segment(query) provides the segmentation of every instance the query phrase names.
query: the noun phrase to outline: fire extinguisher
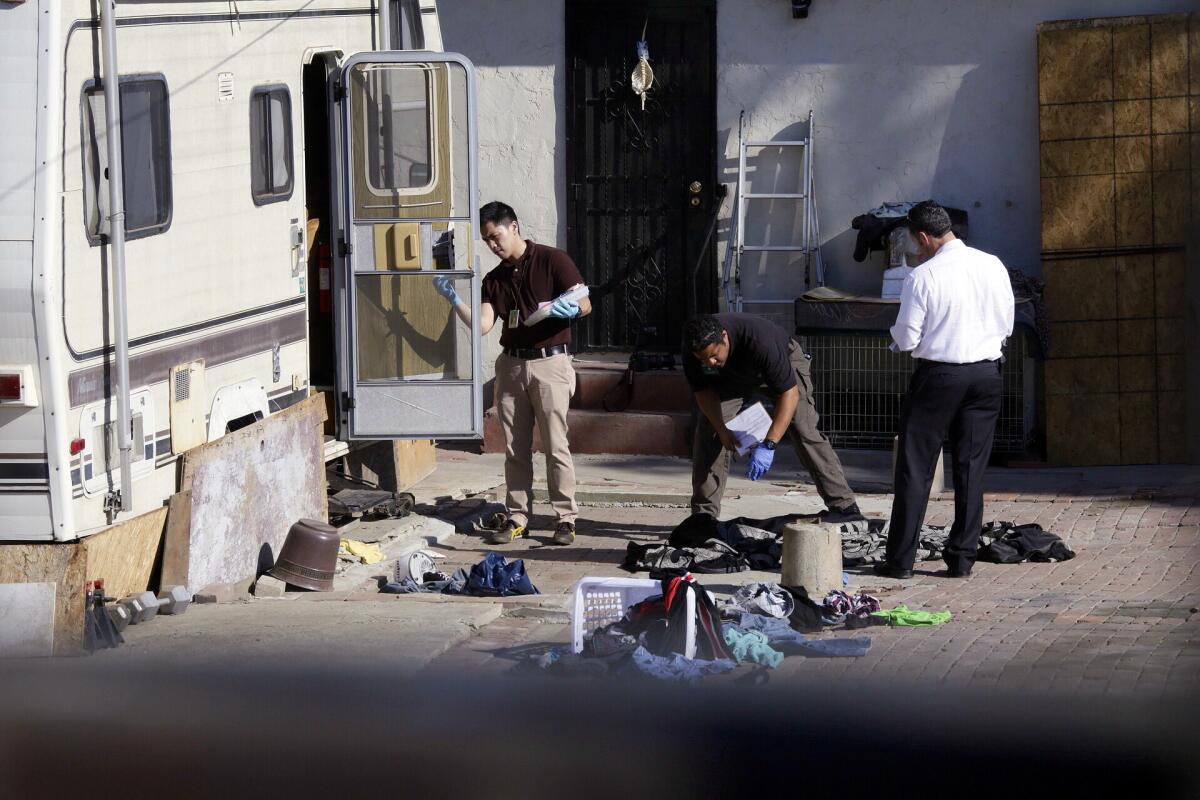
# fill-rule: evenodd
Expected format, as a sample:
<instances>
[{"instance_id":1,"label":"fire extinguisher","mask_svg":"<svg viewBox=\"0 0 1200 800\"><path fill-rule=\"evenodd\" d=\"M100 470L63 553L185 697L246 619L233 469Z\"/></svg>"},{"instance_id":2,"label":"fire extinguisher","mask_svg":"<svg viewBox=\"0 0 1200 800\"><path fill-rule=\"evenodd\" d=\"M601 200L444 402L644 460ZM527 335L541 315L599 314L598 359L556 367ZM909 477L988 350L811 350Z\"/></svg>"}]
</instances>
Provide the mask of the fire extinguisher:
<instances>
[{"instance_id":1,"label":"fire extinguisher","mask_svg":"<svg viewBox=\"0 0 1200 800\"><path fill-rule=\"evenodd\" d=\"M319 311L323 313L330 313L332 308L331 263L331 251L328 242L323 242L318 245L317 252L318 278L318 295Z\"/></svg>"}]
</instances>

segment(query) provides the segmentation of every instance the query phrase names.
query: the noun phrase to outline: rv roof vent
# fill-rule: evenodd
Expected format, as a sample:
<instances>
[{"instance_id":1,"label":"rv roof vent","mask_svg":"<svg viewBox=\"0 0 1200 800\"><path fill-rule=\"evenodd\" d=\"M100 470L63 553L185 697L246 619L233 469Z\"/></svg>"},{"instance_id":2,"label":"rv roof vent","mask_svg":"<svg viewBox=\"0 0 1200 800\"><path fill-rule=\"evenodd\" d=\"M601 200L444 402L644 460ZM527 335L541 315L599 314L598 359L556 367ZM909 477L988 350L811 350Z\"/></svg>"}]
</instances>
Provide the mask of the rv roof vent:
<instances>
[{"instance_id":1,"label":"rv roof vent","mask_svg":"<svg viewBox=\"0 0 1200 800\"><path fill-rule=\"evenodd\" d=\"M232 101L234 94L234 76L232 72L220 72L217 77L218 79L218 102L228 102Z\"/></svg>"}]
</instances>

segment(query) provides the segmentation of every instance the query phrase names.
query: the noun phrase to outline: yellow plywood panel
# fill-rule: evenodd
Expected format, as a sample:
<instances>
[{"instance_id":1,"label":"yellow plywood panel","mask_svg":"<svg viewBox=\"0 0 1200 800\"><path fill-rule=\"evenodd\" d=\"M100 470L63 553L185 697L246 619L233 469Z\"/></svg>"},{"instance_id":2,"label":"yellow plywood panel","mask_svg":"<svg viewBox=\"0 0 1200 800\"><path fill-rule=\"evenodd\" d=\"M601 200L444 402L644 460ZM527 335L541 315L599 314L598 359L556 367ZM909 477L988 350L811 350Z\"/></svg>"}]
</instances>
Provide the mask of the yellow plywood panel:
<instances>
[{"instance_id":1,"label":"yellow plywood panel","mask_svg":"<svg viewBox=\"0 0 1200 800\"><path fill-rule=\"evenodd\" d=\"M1155 98L1152 102L1151 108L1152 126L1152 133L1183 133L1188 132L1189 98L1181 96L1179 97Z\"/></svg>"},{"instance_id":2,"label":"yellow plywood panel","mask_svg":"<svg viewBox=\"0 0 1200 800\"><path fill-rule=\"evenodd\" d=\"M1158 449L1157 396L1154 392L1121 393L1119 402L1120 408L1120 463L1127 464L1157 463L1159 454Z\"/></svg>"},{"instance_id":3,"label":"yellow plywood panel","mask_svg":"<svg viewBox=\"0 0 1200 800\"><path fill-rule=\"evenodd\" d=\"M1151 101L1147 99L1118 101L1112 104L1113 112L1113 133L1118 136L1128 136L1149 134L1151 130Z\"/></svg>"},{"instance_id":4,"label":"yellow plywood panel","mask_svg":"<svg viewBox=\"0 0 1200 800\"><path fill-rule=\"evenodd\" d=\"M1039 129L1041 142L1063 139L1106 137L1114 134L1114 104L1107 102L1042 106L1040 112ZM1149 108L1146 100L1146 108L1142 116L1146 121L1146 131L1128 131L1132 133L1141 132L1149 133L1148 120ZM1124 113L1129 114L1131 110L1121 106Z\"/></svg>"},{"instance_id":5,"label":"yellow plywood panel","mask_svg":"<svg viewBox=\"0 0 1200 800\"><path fill-rule=\"evenodd\" d=\"M1185 332L1184 319L1180 317L1166 317L1155 320L1155 330L1156 352L1160 354L1183 353L1185 349Z\"/></svg>"},{"instance_id":6,"label":"yellow plywood panel","mask_svg":"<svg viewBox=\"0 0 1200 800\"><path fill-rule=\"evenodd\" d=\"M1152 355L1156 352L1155 341L1155 326L1153 320L1145 319L1134 319L1118 321L1119 351L1120 355Z\"/></svg>"},{"instance_id":7,"label":"yellow plywood panel","mask_svg":"<svg viewBox=\"0 0 1200 800\"><path fill-rule=\"evenodd\" d=\"M1112 221L1114 210L1114 185L1111 176L1043 178L1041 182L1042 202L1042 247L1046 250L1072 249L1113 246L1114 234Z\"/></svg>"},{"instance_id":8,"label":"yellow plywood panel","mask_svg":"<svg viewBox=\"0 0 1200 800\"><path fill-rule=\"evenodd\" d=\"M1091 394L1118 391L1118 363L1116 358L1107 358L1059 358L1048 360L1045 365L1046 394L1051 395ZM1150 373L1153 377L1153 361L1151 360Z\"/></svg>"},{"instance_id":9,"label":"yellow plywood panel","mask_svg":"<svg viewBox=\"0 0 1200 800\"><path fill-rule=\"evenodd\" d=\"M1184 391L1186 380L1186 360L1184 354L1167 354L1157 356L1157 368L1156 373L1158 391Z\"/></svg>"},{"instance_id":10,"label":"yellow plywood panel","mask_svg":"<svg viewBox=\"0 0 1200 800\"><path fill-rule=\"evenodd\" d=\"M1157 97L1186 95L1188 91L1188 41L1186 20L1175 15L1171 15L1166 21L1154 21L1151 26L1151 72L1152 96Z\"/></svg>"},{"instance_id":11,"label":"yellow plywood panel","mask_svg":"<svg viewBox=\"0 0 1200 800\"><path fill-rule=\"evenodd\" d=\"M1117 317L1116 274L1116 261L1112 258L1074 259L1047 262L1043 268L1045 283L1044 297L1048 319L1052 322L1081 321L1111 319Z\"/></svg>"},{"instance_id":12,"label":"yellow plywood panel","mask_svg":"<svg viewBox=\"0 0 1200 800\"><path fill-rule=\"evenodd\" d=\"M1116 266L1117 310L1119 318L1145 318L1154 316L1154 282L1153 278L1154 262L1152 254L1123 256L1115 258Z\"/></svg>"},{"instance_id":13,"label":"yellow plywood panel","mask_svg":"<svg viewBox=\"0 0 1200 800\"><path fill-rule=\"evenodd\" d=\"M1039 71L1039 102L1044 103L1061 103L1112 100L1112 36L1109 30L1102 28L1066 28L1057 30L1044 30L1039 37L1038 49Z\"/></svg>"},{"instance_id":14,"label":"yellow plywood panel","mask_svg":"<svg viewBox=\"0 0 1200 800\"><path fill-rule=\"evenodd\" d=\"M1154 391L1156 387L1156 365L1154 356L1123 356L1119 358L1117 386L1121 392L1137 392Z\"/></svg>"},{"instance_id":15,"label":"yellow plywood panel","mask_svg":"<svg viewBox=\"0 0 1200 800\"><path fill-rule=\"evenodd\" d=\"M85 580L104 579L106 594L120 598L130 594L151 589L150 580L160 547L168 509L164 507L116 524L107 530L87 538L82 542L87 554Z\"/></svg>"},{"instance_id":16,"label":"yellow plywood panel","mask_svg":"<svg viewBox=\"0 0 1200 800\"><path fill-rule=\"evenodd\" d=\"M1054 356L1063 358L1108 356L1118 354L1118 322L1114 320L1109 321L1054 323L1050 323L1051 339Z\"/></svg>"},{"instance_id":17,"label":"yellow plywood panel","mask_svg":"<svg viewBox=\"0 0 1200 800\"><path fill-rule=\"evenodd\" d=\"M1116 464L1120 458L1119 421L1119 395L1114 394L1050 396L1046 397L1047 425L1047 446L1049 459L1053 464L1087 465Z\"/></svg>"},{"instance_id":18,"label":"yellow plywood panel","mask_svg":"<svg viewBox=\"0 0 1200 800\"><path fill-rule=\"evenodd\" d=\"M1186 289L1185 285L1186 255L1181 251L1166 253L1159 253L1154 256L1154 280L1156 317L1181 317L1185 315L1186 307Z\"/></svg>"},{"instance_id":19,"label":"yellow plywood panel","mask_svg":"<svg viewBox=\"0 0 1200 800\"><path fill-rule=\"evenodd\" d=\"M1184 244L1188 234L1190 176L1188 172L1177 171L1155 173L1153 179L1154 243L1160 245Z\"/></svg>"},{"instance_id":20,"label":"yellow plywood panel","mask_svg":"<svg viewBox=\"0 0 1200 800\"><path fill-rule=\"evenodd\" d=\"M1113 140L1115 171L1119 173L1142 172L1149 172L1152 167L1151 156L1152 156L1150 136L1132 136L1130 137L1118 137Z\"/></svg>"},{"instance_id":21,"label":"yellow plywood panel","mask_svg":"<svg viewBox=\"0 0 1200 800\"><path fill-rule=\"evenodd\" d=\"M1186 400L1184 392L1159 392L1158 398L1159 455L1161 463L1180 463L1186 460Z\"/></svg>"},{"instance_id":22,"label":"yellow plywood panel","mask_svg":"<svg viewBox=\"0 0 1200 800\"><path fill-rule=\"evenodd\" d=\"M1046 142L1041 145L1041 177L1089 175L1100 173L1105 174L1113 172L1113 140L1106 138Z\"/></svg>"},{"instance_id":23,"label":"yellow plywood panel","mask_svg":"<svg viewBox=\"0 0 1200 800\"><path fill-rule=\"evenodd\" d=\"M1151 176L1147 173L1118 174L1113 180L1116 195L1115 210L1115 244L1119 246L1138 246L1151 244L1154 238L1153 221L1153 204Z\"/></svg>"},{"instance_id":24,"label":"yellow plywood panel","mask_svg":"<svg viewBox=\"0 0 1200 800\"><path fill-rule=\"evenodd\" d=\"M1130 98L1145 98L1150 96L1150 26L1144 24L1128 25L1113 28L1112 44L1114 64L1113 77L1113 86L1114 96L1119 99Z\"/></svg>"}]
</instances>

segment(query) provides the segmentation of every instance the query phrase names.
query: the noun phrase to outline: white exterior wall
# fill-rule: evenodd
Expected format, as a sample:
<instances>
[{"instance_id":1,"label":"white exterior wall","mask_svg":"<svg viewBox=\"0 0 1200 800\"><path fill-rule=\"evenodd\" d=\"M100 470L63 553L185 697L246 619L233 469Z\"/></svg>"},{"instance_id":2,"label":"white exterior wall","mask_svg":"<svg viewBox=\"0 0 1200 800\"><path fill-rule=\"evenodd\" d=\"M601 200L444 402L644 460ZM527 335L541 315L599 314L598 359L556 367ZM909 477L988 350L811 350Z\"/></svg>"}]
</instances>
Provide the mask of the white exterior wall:
<instances>
[{"instance_id":1,"label":"white exterior wall","mask_svg":"<svg viewBox=\"0 0 1200 800\"><path fill-rule=\"evenodd\" d=\"M1047 20L1195 11L1196 0L868 0L816 0L807 20L793 20L784 0L717 0L717 137L721 178L731 186L736 178L738 116L746 108L749 137L770 139L801 132L810 107L815 113L817 202L829 283L847 290L878 294L882 256L877 253L861 264L851 259L856 235L850 220L885 201L933 198L969 211L972 243L1032 274L1040 274L1040 245L1036 25ZM565 47L564 2L509 0L498 18L494 2L463 0L439 8L446 49L465 53L479 68L483 198L506 197L526 219L526 229L541 241L565 243ZM746 292L794 293L803 272L793 268L791 287L774 277L789 271L785 264L771 264L768 284L756 287L748 275ZM790 225L777 217L766 236L790 238ZM719 229L718 256L723 258L729 227Z\"/></svg>"},{"instance_id":2,"label":"white exterior wall","mask_svg":"<svg viewBox=\"0 0 1200 800\"><path fill-rule=\"evenodd\" d=\"M439 3L439 18L445 51L462 53L473 61L477 74L480 188L481 204L498 199L514 206L526 238L565 249L566 245L565 56L565 15L563 3L540 0L505 0L502 12L496 4L470 0ZM485 379L493 377L501 330L498 324L484 340L482 363ZM481 274L485 274L499 262L480 240L479 247ZM484 397L486 407L492 398Z\"/></svg>"}]
</instances>

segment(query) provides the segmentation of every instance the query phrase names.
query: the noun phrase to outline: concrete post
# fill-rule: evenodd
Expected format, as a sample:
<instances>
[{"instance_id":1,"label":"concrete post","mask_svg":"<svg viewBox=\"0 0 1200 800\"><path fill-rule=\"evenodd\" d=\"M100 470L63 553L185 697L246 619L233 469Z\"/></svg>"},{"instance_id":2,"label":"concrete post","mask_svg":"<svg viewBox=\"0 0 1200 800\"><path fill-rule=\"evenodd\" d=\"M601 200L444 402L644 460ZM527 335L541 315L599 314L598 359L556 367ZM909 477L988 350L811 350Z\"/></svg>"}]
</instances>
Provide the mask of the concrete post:
<instances>
[{"instance_id":1,"label":"concrete post","mask_svg":"<svg viewBox=\"0 0 1200 800\"><path fill-rule=\"evenodd\" d=\"M840 533L836 525L793 523L784 527L781 560L781 579L784 586L803 586L813 599L819 599L831 590L842 588L842 546Z\"/></svg>"}]
</instances>

